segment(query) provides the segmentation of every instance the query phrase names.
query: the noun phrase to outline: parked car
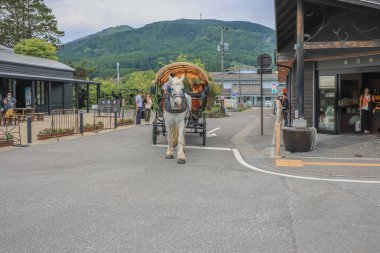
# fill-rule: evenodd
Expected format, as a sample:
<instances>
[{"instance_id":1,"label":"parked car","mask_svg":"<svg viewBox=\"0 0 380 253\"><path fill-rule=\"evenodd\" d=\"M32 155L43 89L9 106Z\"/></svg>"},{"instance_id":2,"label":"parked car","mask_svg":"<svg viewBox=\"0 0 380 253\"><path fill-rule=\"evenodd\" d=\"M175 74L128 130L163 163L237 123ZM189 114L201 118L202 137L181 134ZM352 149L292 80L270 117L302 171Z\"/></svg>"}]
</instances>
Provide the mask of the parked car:
<instances>
[{"instance_id":1,"label":"parked car","mask_svg":"<svg viewBox=\"0 0 380 253\"><path fill-rule=\"evenodd\" d=\"M267 107L272 107L272 101L265 101L264 106Z\"/></svg>"}]
</instances>

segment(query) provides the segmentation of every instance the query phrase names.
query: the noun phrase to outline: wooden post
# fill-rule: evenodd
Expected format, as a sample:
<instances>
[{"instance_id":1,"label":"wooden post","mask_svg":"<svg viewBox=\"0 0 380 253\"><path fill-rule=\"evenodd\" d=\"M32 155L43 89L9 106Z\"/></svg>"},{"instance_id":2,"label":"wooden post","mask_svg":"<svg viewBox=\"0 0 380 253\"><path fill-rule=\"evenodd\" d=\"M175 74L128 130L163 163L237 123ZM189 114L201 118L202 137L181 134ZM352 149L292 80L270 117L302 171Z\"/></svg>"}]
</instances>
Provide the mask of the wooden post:
<instances>
[{"instance_id":1,"label":"wooden post","mask_svg":"<svg viewBox=\"0 0 380 253\"><path fill-rule=\"evenodd\" d=\"M51 115L52 107L52 90L51 92L52 87L52 83L53 82L49 81L48 86L48 114Z\"/></svg>"},{"instance_id":2,"label":"wooden post","mask_svg":"<svg viewBox=\"0 0 380 253\"><path fill-rule=\"evenodd\" d=\"M89 104L90 92L90 87L88 83L86 88L87 94L87 102L86 100L87 113L91 112L90 111L90 107L89 109L90 103Z\"/></svg>"},{"instance_id":3,"label":"wooden post","mask_svg":"<svg viewBox=\"0 0 380 253\"><path fill-rule=\"evenodd\" d=\"M75 106L76 110L79 110L79 85L77 82L75 85L75 101L76 105Z\"/></svg>"},{"instance_id":4,"label":"wooden post","mask_svg":"<svg viewBox=\"0 0 380 253\"><path fill-rule=\"evenodd\" d=\"M16 84L17 86L17 81L16 79L12 79L12 95L17 101L17 90L16 92L17 87Z\"/></svg>"},{"instance_id":5,"label":"wooden post","mask_svg":"<svg viewBox=\"0 0 380 253\"><path fill-rule=\"evenodd\" d=\"M281 140L281 123L280 123L276 121L275 126L276 135L275 144L276 144L275 147L275 153L276 157L280 157Z\"/></svg>"},{"instance_id":6,"label":"wooden post","mask_svg":"<svg viewBox=\"0 0 380 253\"><path fill-rule=\"evenodd\" d=\"M101 97L101 96L100 92L101 94L100 84L97 84L97 104L99 104L99 101Z\"/></svg>"},{"instance_id":7,"label":"wooden post","mask_svg":"<svg viewBox=\"0 0 380 253\"><path fill-rule=\"evenodd\" d=\"M62 109L66 109L65 106L66 108L65 93L65 83L62 83Z\"/></svg>"},{"instance_id":8,"label":"wooden post","mask_svg":"<svg viewBox=\"0 0 380 253\"><path fill-rule=\"evenodd\" d=\"M296 53L297 57L297 73L296 90L297 106L298 114L299 118L304 118L304 6L303 4L304 0L297 0L297 49Z\"/></svg>"},{"instance_id":9,"label":"wooden post","mask_svg":"<svg viewBox=\"0 0 380 253\"><path fill-rule=\"evenodd\" d=\"M31 97L31 104L32 108L36 108L36 102L35 91L36 81L34 80L32 81L31 94L32 92Z\"/></svg>"}]
</instances>

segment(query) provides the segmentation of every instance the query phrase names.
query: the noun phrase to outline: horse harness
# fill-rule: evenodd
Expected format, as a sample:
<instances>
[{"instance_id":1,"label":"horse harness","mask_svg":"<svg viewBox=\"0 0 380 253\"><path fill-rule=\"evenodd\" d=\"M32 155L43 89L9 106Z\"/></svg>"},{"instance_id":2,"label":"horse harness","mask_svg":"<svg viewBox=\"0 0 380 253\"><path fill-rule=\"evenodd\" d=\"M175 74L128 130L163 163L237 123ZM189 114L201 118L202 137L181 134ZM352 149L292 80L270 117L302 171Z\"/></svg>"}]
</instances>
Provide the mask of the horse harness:
<instances>
[{"instance_id":1,"label":"horse harness","mask_svg":"<svg viewBox=\"0 0 380 253\"><path fill-rule=\"evenodd\" d=\"M182 113L186 111L188 111L188 103L187 103L185 94L182 90L182 94L177 94L173 95L172 93L172 89L168 88L168 92L165 97L164 102L164 110L170 113ZM171 104L170 99L173 98L178 98L176 97L181 97L182 101L182 107L177 109L171 107Z\"/></svg>"}]
</instances>

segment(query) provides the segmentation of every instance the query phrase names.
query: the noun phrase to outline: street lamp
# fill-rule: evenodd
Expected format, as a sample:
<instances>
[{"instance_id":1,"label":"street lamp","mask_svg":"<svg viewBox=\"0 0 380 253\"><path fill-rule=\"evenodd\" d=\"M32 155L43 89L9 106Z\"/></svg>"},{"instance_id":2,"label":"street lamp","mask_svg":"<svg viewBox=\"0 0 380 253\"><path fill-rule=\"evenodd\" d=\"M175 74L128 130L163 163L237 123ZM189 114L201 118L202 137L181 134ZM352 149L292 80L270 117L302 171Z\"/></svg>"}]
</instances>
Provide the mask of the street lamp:
<instances>
[{"instance_id":1,"label":"street lamp","mask_svg":"<svg viewBox=\"0 0 380 253\"><path fill-rule=\"evenodd\" d=\"M224 90L224 56L229 50L229 44L224 42L224 31L228 29L227 27L219 26L217 27L220 29L221 35L221 40L219 44L217 46L217 50L221 57L221 64L222 82L222 86Z\"/></svg>"}]
</instances>

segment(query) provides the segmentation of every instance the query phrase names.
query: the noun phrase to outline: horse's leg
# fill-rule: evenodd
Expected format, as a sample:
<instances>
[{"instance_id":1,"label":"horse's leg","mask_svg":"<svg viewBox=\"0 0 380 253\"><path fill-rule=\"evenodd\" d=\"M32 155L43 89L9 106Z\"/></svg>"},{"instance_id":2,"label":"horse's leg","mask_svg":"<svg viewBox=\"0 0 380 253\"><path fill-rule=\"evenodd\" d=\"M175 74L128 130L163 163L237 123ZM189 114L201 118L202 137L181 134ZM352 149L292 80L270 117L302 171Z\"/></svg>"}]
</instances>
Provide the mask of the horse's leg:
<instances>
[{"instance_id":1,"label":"horse's leg","mask_svg":"<svg viewBox=\"0 0 380 253\"><path fill-rule=\"evenodd\" d=\"M179 136L178 130L178 126L179 125L175 124L172 131L173 137L173 145L171 146L176 147L177 147L178 143L178 134Z\"/></svg>"},{"instance_id":2,"label":"horse's leg","mask_svg":"<svg viewBox=\"0 0 380 253\"><path fill-rule=\"evenodd\" d=\"M178 156L177 163L180 164L185 164L186 160L186 157L184 152L185 136L184 132L185 128L185 122L186 121L182 120L178 123L178 130L179 134L178 139L178 148L177 146L178 152Z\"/></svg>"},{"instance_id":3,"label":"horse's leg","mask_svg":"<svg viewBox=\"0 0 380 253\"><path fill-rule=\"evenodd\" d=\"M169 123L172 123L167 121L165 124L167 129L167 135L168 147L166 155L166 159L174 159L173 151L173 147L172 142L173 142L172 133L172 125Z\"/></svg>"},{"instance_id":4,"label":"horse's leg","mask_svg":"<svg viewBox=\"0 0 380 253\"><path fill-rule=\"evenodd\" d=\"M185 135L186 137L186 128L187 126L185 121L184 125L183 132L184 139L183 137L183 152L186 153L186 143L185 145L186 140Z\"/></svg>"}]
</instances>

